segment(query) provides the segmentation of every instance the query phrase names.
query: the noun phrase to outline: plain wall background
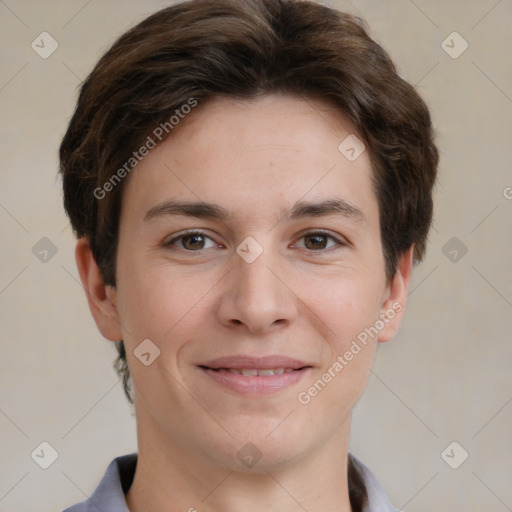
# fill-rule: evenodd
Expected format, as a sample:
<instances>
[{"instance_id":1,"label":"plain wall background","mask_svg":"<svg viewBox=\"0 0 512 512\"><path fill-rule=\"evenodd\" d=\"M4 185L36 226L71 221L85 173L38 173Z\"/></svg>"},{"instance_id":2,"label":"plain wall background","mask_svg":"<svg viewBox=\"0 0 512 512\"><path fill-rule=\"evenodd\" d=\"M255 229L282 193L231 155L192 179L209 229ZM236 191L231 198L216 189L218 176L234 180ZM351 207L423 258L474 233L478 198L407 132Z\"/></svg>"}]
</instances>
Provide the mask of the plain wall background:
<instances>
[{"instance_id":1,"label":"plain wall background","mask_svg":"<svg viewBox=\"0 0 512 512\"><path fill-rule=\"evenodd\" d=\"M435 199L435 223L425 261L415 269L404 325L394 342L380 346L372 377L354 415L351 450L374 471L396 506L409 512L512 510L512 337L512 255L512 177L509 152L512 140L511 0L480 0L357 0L332 2L335 7L362 15L368 22L372 34L389 52L403 77L415 84L431 108L441 153L440 176ZM55 512L90 495L112 457L136 450L134 419L112 366L114 347L100 336L90 315L74 263L74 239L63 209L57 170L57 148L76 103L77 87L110 44L125 30L170 1L2 0L0 4L0 110L0 227L2 235L0 278L1 351L0 364L0 511ZM32 460L31 453L44 440L58 451L58 459L45 471ZM48 59L42 59L30 45L43 30L51 34L60 46ZM444 51L440 43L455 30L470 44L467 50L455 60ZM440 454L455 440L470 454L458 469L451 469ZM31 250L43 236L51 240L58 252L44 263ZM462 452L457 448L449 454L456 463ZM456 236L460 247L445 245ZM460 39L448 44L460 50ZM461 259L461 243L468 249Z\"/></svg>"}]
</instances>

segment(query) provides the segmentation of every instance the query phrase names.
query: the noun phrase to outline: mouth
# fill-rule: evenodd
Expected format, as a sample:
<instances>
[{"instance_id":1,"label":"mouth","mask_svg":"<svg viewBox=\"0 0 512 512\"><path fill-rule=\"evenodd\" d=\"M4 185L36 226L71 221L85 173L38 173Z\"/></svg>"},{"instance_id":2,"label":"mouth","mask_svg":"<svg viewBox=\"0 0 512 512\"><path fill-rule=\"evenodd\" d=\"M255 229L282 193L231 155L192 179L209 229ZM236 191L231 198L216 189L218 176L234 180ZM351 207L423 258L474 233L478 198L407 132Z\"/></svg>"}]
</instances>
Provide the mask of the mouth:
<instances>
[{"instance_id":1,"label":"mouth","mask_svg":"<svg viewBox=\"0 0 512 512\"><path fill-rule=\"evenodd\" d=\"M235 392L247 395L257 395L278 392L296 384L311 371L313 366L301 361L279 356L270 356L261 358L243 357L236 356L220 358L197 366L199 369L214 382Z\"/></svg>"},{"instance_id":2,"label":"mouth","mask_svg":"<svg viewBox=\"0 0 512 512\"><path fill-rule=\"evenodd\" d=\"M306 366L301 368L296 369L290 368L280 368L258 369L253 369L249 368L245 369L225 368L210 368L203 366L201 368L207 369L218 372L228 372L232 374L245 376L249 377L256 376L267 376L280 375L284 373L293 373L291 372L302 370L303 368L307 368Z\"/></svg>"}]
</instances>

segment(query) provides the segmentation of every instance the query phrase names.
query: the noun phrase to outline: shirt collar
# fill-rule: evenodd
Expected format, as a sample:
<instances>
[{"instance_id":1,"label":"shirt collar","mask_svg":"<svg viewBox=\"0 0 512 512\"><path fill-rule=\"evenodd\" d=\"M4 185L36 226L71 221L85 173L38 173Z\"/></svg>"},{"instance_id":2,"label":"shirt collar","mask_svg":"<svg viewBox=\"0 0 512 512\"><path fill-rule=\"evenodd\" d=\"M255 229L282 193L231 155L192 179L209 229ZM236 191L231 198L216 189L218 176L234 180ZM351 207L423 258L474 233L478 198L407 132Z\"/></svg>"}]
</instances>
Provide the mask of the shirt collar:
<instances>
[{"instance_id":1,"label":"shirt collar","mask_svg":"<svg viewBox=\"0 0 512 512\"><path fill-rule=\"evenodd\" d=\"M368 501L362 512L399 512L392 504L378 481L369 468L359 461L351 454L349 455L358 471L363 477L366 490L367 491Z\"/></svg>"},{"instance_id":2,"label":"shirt collar","mask_svg":"<svg viewBox=\"0 0 512 512\"><path fill-rule=\"evenodd\" d=\"M125 495L133 481L137 460L137 454L134 453L115 458L109 465L99 485L88 500L67 509L63 512L130 512L125 501ZM392 505L387 496L375 477L367 467L350 454L355 465L363 477L368 496L368 502L362 512L398 512L396 508Z\"/></svg>"}]
</instances>

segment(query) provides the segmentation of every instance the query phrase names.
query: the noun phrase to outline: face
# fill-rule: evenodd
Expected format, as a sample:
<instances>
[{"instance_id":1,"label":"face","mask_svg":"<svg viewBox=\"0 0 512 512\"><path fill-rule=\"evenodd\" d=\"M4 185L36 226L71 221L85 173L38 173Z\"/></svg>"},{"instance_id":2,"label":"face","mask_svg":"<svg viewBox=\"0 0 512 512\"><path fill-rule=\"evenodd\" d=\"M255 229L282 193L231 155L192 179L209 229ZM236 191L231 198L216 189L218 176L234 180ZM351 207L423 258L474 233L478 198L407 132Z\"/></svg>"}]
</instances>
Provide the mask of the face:
<instances>
[{"instance_id":1,"label":"face","mask_svg":"<svg viewBox=\"0 0 512 512\"><path fill-rule=\"evenodd\" d=\"M206 459L224 467L250 470L242 455L262 455L257 469L274 469L315 454L347 437L351 411L366 384L378 340L386 341L397 331L408 273L399 271L395 279L387 283L381 243L377 200L372 186L370 159L366 150L355 161L337 147L353 131L337 111L320 102L280 96L269 96L249 102L221 98L200 106L181 123L171 137L152 150L131 174L124 190L117 261L117 287L108 294L115 308L116 320L97 322L107 338L124 340L134 386L139 436L158 440L184 456Z\"/></svg>"}]
</instances>

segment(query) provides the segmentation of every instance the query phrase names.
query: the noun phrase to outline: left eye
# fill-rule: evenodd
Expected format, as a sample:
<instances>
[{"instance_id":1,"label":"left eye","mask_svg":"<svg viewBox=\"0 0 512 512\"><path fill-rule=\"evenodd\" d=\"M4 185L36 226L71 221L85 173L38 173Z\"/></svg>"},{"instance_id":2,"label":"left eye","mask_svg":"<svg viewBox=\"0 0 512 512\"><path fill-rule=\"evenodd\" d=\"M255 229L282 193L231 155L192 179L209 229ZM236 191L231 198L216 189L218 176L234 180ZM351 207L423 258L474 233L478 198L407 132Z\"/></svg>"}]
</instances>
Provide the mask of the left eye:
<instances>
[{"instance_id":1,"label":"left eye","mask_svg":"<svg viewBox=\"0 0 512 512\"><path fill-rule=\"evenodd\" d=\"M182 249L189 251L194 251L211 248L216 246L216 244L211 238L204 234L200 232L191 232L177 237L169 241L166 245L172 245L177 246Z\"/></svg>"},{"instance_id":2,"label":"left eye","mask_svg":"<svg viewBox=\"0 0 512 512\"><path fill-rule=\"evenodd\" d=\"M297 243L296 245L303 248L315 251L327 249L337 245L343 245L341 242L332 236L321 232L317 233L312 233L302 236L300 240L303 244Z\"/></svg>"}]
</instances>

